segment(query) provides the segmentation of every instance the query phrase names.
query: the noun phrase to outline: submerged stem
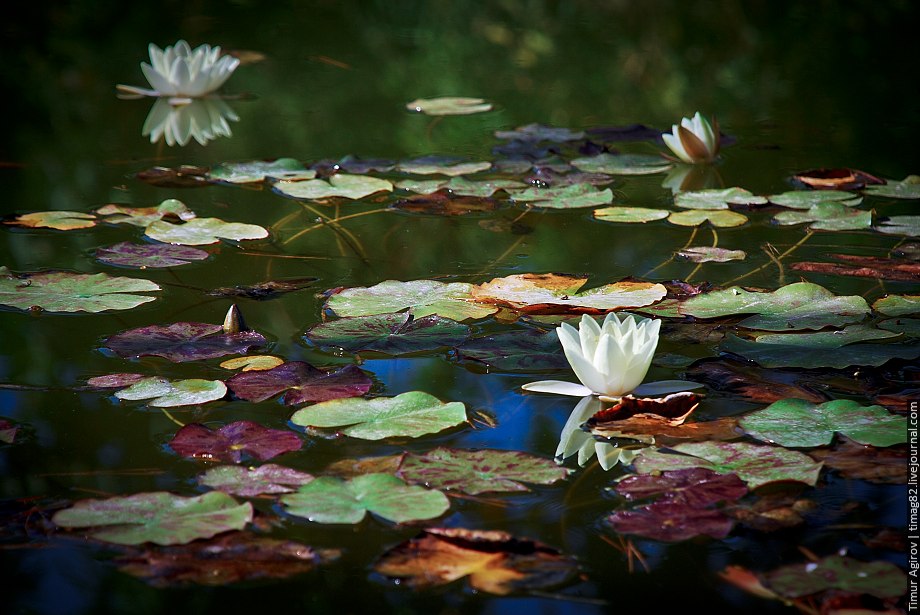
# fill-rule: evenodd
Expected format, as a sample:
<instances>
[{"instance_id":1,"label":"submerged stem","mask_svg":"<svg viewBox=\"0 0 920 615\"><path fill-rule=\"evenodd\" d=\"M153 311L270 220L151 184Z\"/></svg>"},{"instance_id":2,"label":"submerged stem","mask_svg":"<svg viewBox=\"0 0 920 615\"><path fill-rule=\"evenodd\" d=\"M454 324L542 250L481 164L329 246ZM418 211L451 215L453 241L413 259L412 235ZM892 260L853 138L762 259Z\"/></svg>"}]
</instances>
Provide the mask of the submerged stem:
<instances>
[{"instance_id":1,"label":"submerged stem","mask_svg":"<svg viewBox=\"0 0 920 615\"><path fill-rule=\"evenodd\" d=\"M173 422L181 427L182 427L186 425L177 419L170 413L164 408L161 408L161 410L165 416L171 420Z\"/></svg>"},{"instance_id":2,"label":"submerged stem","mask_svg":"<svg viewBox=\"0 0 920 615\"><path fill-rule=\"evenodd\" d=\"M647 277L659 269L665 266L674 260L674 256L675 252L670 255L667 259L655 267L644 274L643 277ZM697 234L699 227L694 227L686 243L677 252L678 252L687 248L691 245Z\"/></svg>"},{"instance_id":3,"label":"submerged stem","mask_svg":"<svg viewBox=\"0 0 920 615\"><path fill-rule=\"evenodd\" d=\"M746 273L723 283L722 286L727 286L752 275L768 267L774 263L778 263L787 256L793 252L806 242L810 237L814 235L814 231L808 230L804 237L770 262L764 264Z\"/></svg>"}]
</instances>

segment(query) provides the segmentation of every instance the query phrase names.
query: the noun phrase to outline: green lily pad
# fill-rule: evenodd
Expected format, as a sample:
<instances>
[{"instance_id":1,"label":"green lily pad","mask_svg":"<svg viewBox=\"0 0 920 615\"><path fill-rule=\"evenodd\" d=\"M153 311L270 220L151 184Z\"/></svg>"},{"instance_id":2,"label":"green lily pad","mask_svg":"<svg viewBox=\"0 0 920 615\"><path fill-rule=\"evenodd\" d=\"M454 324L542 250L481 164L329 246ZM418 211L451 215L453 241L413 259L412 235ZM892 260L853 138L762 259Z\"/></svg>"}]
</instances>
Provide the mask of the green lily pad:
<instances>
[{"instance_id":1,"label":"green lily pad","mask_svg":"<svg viewBox=\"0 0 920 615\"><path fill-rule=\"evenodd\" d=\"M173 224L163 220L152 222L145 230L146 235L155 240L166 243L182 245L201 245L217 243L222 239L233 240L253 240L268 237L268 231L261 226L250 224L227 222L217 218L196 218L182 224Z\"/></svg>"},{"instance_id":2,"label":"green lily pad","mask_svg":"<svg viewBox=\"0 0 920 615\"><path fill-rule=\"evenodd\" d=\"M792 367L815 369L820 368L829 368L842 369L853 366L880 366L895 358L908 360L920 357L920 344L854 344L846 346L845 353L834 347L823 347L813 348L777 343L760 343L742 339L729 334L719 348L723 351L732 353L752 361L765 368Z\"/></svg>"},{"instance_id":3,"label":"green lily pad","mask_svg":"<svg viewBox=\"0 0 920 615\"><path fill-rule=\"evenodd\" d=\"M306 340L320 347L336 347L350 352L375 351L395 355L417 352L458 345L469 339L470 331L468 326L433 314L416 319L410 312L402 312L340 319L318 324L310 328L304 336Z\"/></svg>"},{"instance_id":4,"label":"green lily pad","mask_svg":"<svg viewBox=\"0 0 920 615\"><path fill-rule=\"evenodd\" d=\"M839 590L845 593L867 594L878 597L894 599L904 595L908 584L907 576L897 565L885 561L863 562L844 555L832 555L816 562L812 562L783 566L764 575L764 584L770 589L786 598L796 598L813 594L827 590Z\"/></svg>"},{"instance_id":5,"label":"green lily pad","mask_svg":"<svg viewBox=\"0 0 920 615\"><path fill-rule=\"evenodd\" d=\"M866 325L851 325L839 330L804 333L784 333L759 335L756 340L757 343L778 344L811 348L839 348L846 345L859 342L897 337L896 334Z\"/></svg>"},{"instance_id":6,"label":"green lily pad","mask_svg":"<svg viewBox=\"0 0 920 615\"><path fill-rule=\"evenodd\" d=\"M633 462L637 472L644 474L694 467L706 468L721 474L735 473L753 489L774 481L796 481L812 485L816 482L822 466L803 453L778 447L737 442L695 442L675 445L671 449L682 454L678 455L645 449Z\"/></svg>"},{"instance_id":7,"label":"green lily pad","mask_svg":"<svg viewBox=\"0 0 920 615\"><path fill-rule=\"evenodd\" d=\"M668 210L650 208L613 206L595 210L593 214L596 219L611 222L636 223L643 223L666 218L672 213Z\"/></svg>"},{"instance_id":8,"label":"green lily pad","mask_svg":"<svg viewBox=\"0 0 920 615\"><path fill-rule=\"evenodd\" d=\"M893 318L879 322L878 327L894 334L902 334L911 337L920 337L920 318Z\"/></svg>"},{"instance_id":9,"label":"green lily pad","mask_svg":"<svg viewBox=\"0 0 920 615\"><path fill-rule=\"evenodd\" d=\"M449 180L418 180L408 179L399 181L394 185L398 188L421 194L430 194L445 188L454 194L462 196L489 197L499 190L518 189L526 188L527 184L519 181L504 179L472 180L462 177L453 177Z\"/></svg>"},{"instance_id":10,"label":"green lily pad","mask_svg":"<svg viewBox=\"0 0 920 615\"><path fill-rule=\"evenodd\" d=\"M818 404L801 399L785 399L776 402L764 409L750 413L740 419L739 424L747 433L757 439L787 447L814 447L830 444L833 440L835 431L861 444L884 447L907 442L907 417L894 415L880 405L863 406L853 400L841 399Z\"/></svg>"},{"instance_id":11,"label":"green lily pad","mask_svg":"<svg viewBox=\"0 0 920 615\"><path fill-rule=\"evenodd\" d=\"M572 165L582 171L589 172L603 173L615 175L641 175L661 173L671 169L673 164L659 156L640 154L615 154L603 153L595 156L578 158L571 161Z\"/></svg>"},{"instance_id":12,"label":"green lily pad","mask_svg":"<svg viewBox=\"0 0 920 615\"><path fill-rule=\"evenodd\" d=\"M874 196L903 199L920 199L920 176L916 175L910 175L899 181L888 180L888 184L867 186L864 191L867 194Z\"/></svg>"},{"instance_id":13,"label":"green lily pad","mask_svg":"<svg viewBox=\"0 0 920 615\"><path fill-rule=\"evenodd\" d=\"M740 213L728 210L708 210L690 209L688 210L671 213L668 217L668 221L676 225L683 226L698 226L708 221L715 227L722 228L728 228L744 225L749 220L746 216Z\"/></svg>"},{"instance_id":14,"label":"green lily pad","mask_svg":"<svg viewBox=\"0 0 920 615\"><path fill-rule=\"evenodd\" d=\"M874 310L886 316L897 317L911 314L920 313L920 295L889 295L875 301L872 306Z\"/></svg>"},{"instance_id":15,"label":"green lily pad","mask_svg":"<svg viewBox=\"0 0 920 615\"><path fill-rule=\"evenodd\" d=\"M904 235L914 237L920 237L920 216L915 216L904 215L900 216L892 216L873 227L876 231L888 234Z\"/></svg>"},{"instance_id":16,"label":"green lily pad","mask_svg":"<svg viewBox=\"0 0 920 615\"><path fill-rule=\"evenodd\" d=\"M453 158L443 159L439 157L425 157L417 159L405 161L398 163L395 170L405 173L421 175L430 175L437 174L446 175L451 177L476 173L490 169L492 165L489 161L459 161Z\"/></svg>"},{"instance_id":17,"label":"green lily pad","mask_svg":"<svg viewBox=\"0 0 920 615\"><path fill-rule=\"evenodd\" d=\"M0 304L25 310L37 308L53 312L97 312L130 309L154 300L154 297L130 293L156 291L161 288L151 281L126 277L114 277L103 273L95 274L78 274L62 272L34 273L15 275L6 266L0 266Z\"/></svg>"},{"instance_id":18,"label":"green lily pad","mask_svg":"<svg viewBox=\"0 0 920 615\"><path fill-rule=\"evenodd\" d=\"M337 173L328 178L328 180L320 179L301 181L280 181L274 184L273 190L289 198L314 200L338 197L355 200L360 199L381 191L390 192L393 188L392 183L386 180L365 175L356 175Z\"/></svg>"},{"instance_id":19,"label":"green lily pad","mask_svg":"<svg viewBox=\"0 0 920 615\"><path fill-rule=\"evenodd\" d=\"M519 274L496 279L474 287L472 294L474 300L483 303L495 304L532 314L547 313L573 313L584 312L597 313L617 309L647 306L663 298L668 290L660 283L622 281L579 292L580 288L587 282L587 278L560 274Z\"/></svg>"},{"instance_id":20,"label":"green lily pad","mask_svg":"<svg viewBox=\"0 0 920 615\"><path fill-rule=\"evenodd\" d=\"M530 490L522 483L549 484L564 479L571 471L561 467L552 460L517 451L489 450L463 450L440 447L422 454L408 453L403 457L397 475L411 483L421 483L429 487L446 490L454 490L473 495L488 492L525 492Z\"/></svg>"},{"instance_id":21,"label":"green lily pad","mask_svg":"<svg viewBox=\"0 0 920 615\"><path fill-rule=\"evenodd\" d=\"M305 168L299 160L292 158L280 158L273 161L264 161L260 160L232 163L221 163L213 167L208 174L209 179L234 184L254 183L263 181L268 178L287 180L307 180L315 178L316 174L315 170Z\"/></svg>"},{"instance_id":22,"label":"green lily pad","mask_svg":"<svg viewBox=\"0 0 920 615\"><path fill-rule=\"evenodd\" d=\"M220 380L191 379L171 381L160 377L149 377L115 393L116 398L127 400L141 400L152 399L147 405L154 407L172 407L202 404L223 398L227 391L226 385Z\"/></svg>"},{"instance_id":23,"label":"green lily pad","mask_svg":"<svg viewBox=\"0 0 920 615\"><path fill-rule=\"evenodd\" d=\"M253 510L250 503L238 504L230 495L217 491L194 497L181 497L165 492L144 493L123 497L115 497L103 500L84 500L76 502L72 507L58 511L52 518L52 522L60 527L77 528L115 526L93 531L93 538L118 544L133 545L151 542L161 545L184 544L197 539L208 538L223 532L242 529L252 520Z\"/></svg>"},{"instance_id":24,"label":"green lily pad","mask_svg":"<svg viewBox=\"0 0 920 615\"><path fill-rule=\"evenodd\" d=\"M72 230L96 226L96 216L81 212L59 210L55 211L34 212L17 216L3 222L3 224L31 228L48 228L58 230Z\"/></svg>"},{"instance_id":25,"label":"green lily pad","mask_svg":"<svg viewBox=\"0 0 920 615\"><path fill-rule=\"evenodd\" d=\"M690 261L699 263L708 262L726 262L736 260L744 260L747 255L743 250L732 250L715 247L707 247L694 247L686 248L676 253L680 257Z\"/></svg>"},{"instance_id":26,"label":"green lily pad","mask_svg":"<svg viewBox=\"0 0 920 615\"><path fill-rule=\"evenodd\" d=\"M408 110L432 116L457 115L466 115L488 111L492 109L492 105L481 98L467 97L438 97L426 99L417 99L406 104Z\"/></svg>"},{"instance_id":27,"label":"green lily pad","mask_svg":"<svg viewBox=\"0 0 920 615\"><path fill-rule=\"evenodd\" d=\"M457 321L482 318L494 313L499 308L473 303L471 295L473 286L466 283L444 283L431 280L417 280L407 282L388 280L371 287L358 287L346 289L328 298L325 307L340 316L365 316L398 312L407 309L417 318L434 314Z\"/></svg>"},{"instance_id":28,"label":"green lily pad","mask_svg":"<svg viewBox=\"0 0 920 615\"><path fill-rule=\"evenodd\" d=\"M227 493L247 497L252 497L265 494L292 493L297 488L314 480L313 475L282 466L270 463L254 468L249 468L236 465L212 467L198 477L198 484Z\"/></svg>"},{"instance_id":29,"label":"green lily pad","mask_svg":"<svg viewBox=\"0 0 920 615\"><path fill-rule=\"evenodd\" d=\"M436 518L449 509L451 503L442 492L407 485L400 479L388 474L373 473L346 480L334 477L320 477L301 487L293 494L281 496L280 500L287 513L319 523L359 523L370 512L386 520L398 523Z\"/></svg>"},{"instance_id":30,"label":"green lily pad","mask_svg":"<svg viewBox=\"0 0 920 615\"><path fill-rule=\"evenodd\" d=\"M518 127L510 131L495 131L494 136L499 139L538 142L543 141L560 142L575 141L584 138L585 132L574 132L566 128L553 127L541 125L537 123L532 123L527 125Z\"/></svg>"},{"instance_id":31,"label":"green lily pad","mask_svg":"<svg viewBox=\"0 0 920 615\"><path fill-rule=\"evenodd\" d=\"M489 372L524 372L531 373L540 371L565 369L568 365L555 331L544 332L532 331L513 331L507 333L503 333L475 338L457 347L455 352L458 360L475 362L487 366Z\"/></svg>"},{"instance_id":32,"label":"green lily pad","mask_svg":"<svg viewBox=\"0 0 920 615\"><path fill-rule=\"evenodd\" d=\"M837 296L821 286L806 282L800 282L784 286L771 293L752 292L737 287L701 294L691 298L681 304L679 313L700 318L713 318L744 314L756 314L741 321L738 325L745 328L778 331L806 329L820 329L827 326L838 326L861 320L870 312L866 300L859 296Z\"/></svg>"},{"instance_id":33,"label":"green lily pad","mask_svg":"<svg viewBox=\"0 0 920 615\"><path fill-rule=\"evenodd\" d=\"M414 390L391 398L362 399L358 398L338 399L319 403L299 410L290 418L295 425L315 427L344 427L338 431L353 437L369 440L376 440L396 436L418 437L430 433L435 433L462 423L467 419L464 403L460 402L445 403L430 394Z\"/></svg>"},{"instance_id":34,"label":"green lily pad","mask_svg":"<svg viewBox=\"0 0 920 615\"><path fill-rule=\"evenodd\" d=\"M851 207L861 203L862 197L849 192L833 190L802 190L800 191L789 191L784 193L767 196L769 202L789 208L806 210L818 204L833 202L844 206Z\"/></svg>"},{"instance_id":35,"label":"green lily pad","mask_svg":"<svg viewBox=\"0 0 920 615\"><path fill-rule=\"evenodd\" d=\"M678 193L674 198L674 204L681 208L701 210L719 210L728 209L730 204L739 205L763 205L767 203L767 198L753 195L750 191L736 187L723 189L708 189Z\"/></svg>"},{"instance_id":36,"label":"green lily pad","mask_svg":"<svg viewBox=\"0 0 920 615\"><path fill-rule=\"evenodd\" d=\"M566 186L543 188L535 187L511 193L511 201L531 204L538 207L558 209L567 209L596 206L611 203L613 199L613 193L609 188L601 190L590 184L574 184Z\"/></svg>"},{"instance_id":37,"label":"green lily pad","mask_svg":"<svg viewBox=\"0 0 920 615\"><path fill-rule=\"evenodd\" d=\"M126 224L134 226L145 227L165 217L171 217L186 221L194 219L197 215L187 208L185 204L176 199L166 199L159 205L155 207L145 207L141 208L124 206L115 204L108 204L94 211L101 216L106 216L103 221L112 224Z\"/></svg>"},{"instance_id":38,"label":"green lily pad","mask_svg":"<svg viewBox=\"0 0 920 615\"><path fill-rule=\"evenodd\" d=\"M774 216L774 221L781 225L790 225L811 222L809 228L815 230L854 230L872 227L872 212L857 209L835 202L820 202L810 207L807 211L786 211L778 213Z\"/></svg>"}]
</instances>

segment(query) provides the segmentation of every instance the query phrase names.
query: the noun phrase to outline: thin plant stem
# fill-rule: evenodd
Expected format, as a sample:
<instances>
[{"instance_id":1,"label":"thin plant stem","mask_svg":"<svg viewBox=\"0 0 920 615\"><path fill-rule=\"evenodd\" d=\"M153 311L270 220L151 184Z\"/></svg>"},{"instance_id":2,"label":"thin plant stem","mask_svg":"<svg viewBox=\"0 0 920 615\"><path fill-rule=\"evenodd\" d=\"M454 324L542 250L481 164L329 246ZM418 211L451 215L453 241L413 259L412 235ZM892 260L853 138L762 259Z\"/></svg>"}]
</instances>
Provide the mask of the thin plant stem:
<instances>
[{"instance_id":1,"label":"thin plant stem","mask_svg":"<svg viewBox=\"0 0 920 615\"><path fill-rule=\"evenodd\" d=\"M811 237L814 235L814 231L808 230L803 238L793 245L770 262L764 264L746 273L736 277L723 283L722 286L726 286L746 278L768 267L776 262L780 261L793 252L806 242Z\"/></svg>"},{"instance_id":2,"label":"thin plant stem","mask_svg":"<svg viewBox=\"0 0 920 615\"><path fill-rule=\"evenodd\" d=\"M186 425L177 419L169 412L164 408L161 408L161 410L165 416L173 422L181 427L185 426Z\"/></svg>"},{"instance_id":3,"label":"thin plant stem","mask_svg":"<svg viewBox=\"0 0 920 615\"><path fill-rule=\"evenodd\" d=\"M704 262L699 262L696 266L684 279L685 282L689 282L693 276L697 273L702 266ZM711 230L713 237L713 242L711 247L714 248L718 247L719 238L715 227L713 227L709 230Z\"/></svg>"},{"instance_id":4,"label":"thin plant stem","mask_svg":"<svg viewBox=\"0 0 920 615\"><path fill-rule=\"evenodd\" d=\"M329 223L338 223L350 219L372 214L390 211L388 208L380 208L378 209L356 213L332 219L329 220ZM325 226L325 223L319 223L303 229L287 239L281 245L286 245L307 233Z\"/></svg>"},{"instance_id":5,"label":"thin plant stem","mask_svg":"<svg viewBox=\"0 0 920 615\"><path fill-rule=\"evenodd\" d=\"M769 259L775 263L778 269L778 284L781 286L785 284L785 278L784 267L781 261L775 255L776 249L770 244L766 244L762 249Z\"/></svg>"},{"instance_id":6,"label":"thin plant stem","mask_svg":"<svg viewBox=\"0 0 920 615\"><path fill-rule=\"evenodd\" d=\"M342 241L358 255L361 260L367 264L367 258L363 246L358 238L350 231L342 226L337 222L335 217L330 218L309 204L300 202L301 206L317 216L323 225L326 225L334 231Z\"/></svg>"},{"instance_id":7,"label":"thin plant stem","mask_svg":"<svg viewBox=\"0 0 920 615\"><path fill-rule=\"evenodd\" d=\"M477 273L477 276L482 276L487 272L494 269L497 265L507 258L510 253L512 252L521 244L525 237L522 235L505 250L500 256L493 260ZM525 210L510 222L513 224L519 221L526 215L532 211L532 206L527 205Z\"/></svg>"},{"instance_id":8,"label":"thin plant stem","mask_svg":"<svg viewBox=\"0 0 920 615\"><path fill-rule=\"evenodd\" d=\"M674 260L674 253L672 253L667 259L652 269L645 273L643 277L647 277L651 275L651 274L665 266ZM695 238L698 231L699 227L694 227L686 243L677 252L685 249L690 246Z\"/></svg>"}]
</instances>

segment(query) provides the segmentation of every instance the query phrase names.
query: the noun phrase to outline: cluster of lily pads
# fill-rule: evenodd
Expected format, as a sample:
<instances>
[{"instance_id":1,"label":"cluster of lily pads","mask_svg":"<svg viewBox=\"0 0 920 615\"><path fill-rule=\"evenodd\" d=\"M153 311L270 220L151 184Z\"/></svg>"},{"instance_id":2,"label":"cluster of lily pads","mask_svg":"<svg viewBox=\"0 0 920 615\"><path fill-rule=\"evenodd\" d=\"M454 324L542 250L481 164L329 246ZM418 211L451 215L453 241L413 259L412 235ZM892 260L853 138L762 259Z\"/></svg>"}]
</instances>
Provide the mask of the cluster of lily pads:
<instances>
[{"instance_id":1,"label":"cluster of lily pads","mask_svg":"<svg viewBox=\"0 0 920 615\"><path fill-rule=\"evenodd\" d=\"M152 355L174 363L222 359L227 378L175 380L127 371L89 379L90 387L162 409L237 401L260 403L273 399L292 409L290 429L272 429L251 421L236 421L215 429L195 422L181 426L169 441L170 450L201 465L198 484L211 491L192 497L160 492L79 501L53 514L52 523L117 545L157 544L163 549L125 550L116 561L121 568L156 583L222 582L299 573L335 557L336 553L242 532L253 523L252 498L272 498L286 514L305 523L357 524L370 514L386 525L441 519L451 508L451 495L519 492L565 480L575 471L562 465L574 453L583 467L595 453L604 467L624 470L612 489L619 497L605 521L608 531L663 542L726 537L739 525L765 532L801 523L809 510L806 497L784 495L780 486L793 483L813 488L829 467L847 476L851 455L900 459L907 419L878 404L868 405L792 383L751 392L752 373L765 382L780 381L799 369L877 366L920 357L920 295L889 294L869 304L862 296L839 296L812 282L797 282L774 289L717 288L631 279L608 282L585 290L585 277L534 272L472 282L382 280L373 286L331 289L325 294L324 319L301 334L307 343L339 354L380 353L391 356L433 353L515 374L568 373L567 361L580 381L528 387L532 392L569 392L581 396L560 437L555 459L518 451L457 449L441 446L426 451L342 461L318 476L266 461L301 451L305 437L336 437L395 442L456 429L472 420L463 402L440 400L421 390L381 396L367 371L353 364L331 369L263 354L270 342L231 317L221 324L176 321L112 333L101 345L121 361ZM166 168L156 174L158 183L230 184L272 191L340 225L323 207L387 201L387 210L456 215L508 207L555 209L594 208L593 217L604 222L729 227L747 224L749 210L782 207L771 219L778 225L809 224L810 233L861 230L907 237L920 236L920 216L881 216L860 207L865 198L920 198L920 185L913 177L856 191L802 190L759 196L741 188L677 191L671 209L612 206L614 178L673 172L677 163L659 155L619 153L613 143L659 139L659 132L641 126L580 131L532 125L498 133L495 162L436 157L399 161L350 159L306 165L295 159L230 162L184 173ZM374 564L375 571L415 587L443 584L465 575L475 589L502 594L560 586L577 576L578 560L542 543L491 530L427 526L416 537L386 551ZM174 198L155 206L138 208L111 204L86 212L33 212L9 217L6 226L73 232L104 224L143 229L144 243L123 242L96 250L98 263L130 268L173 267L212 257L194 246L265 240L271 232L260 226L199 217ZM122 310L156 300L159 286L143 278L61 272L15 272L0 267L0 305L23 310L57 312ZM759 574L731 567L723 573L728 581L786 602L832 590L866 594L891 604L904 593L904 574L895 565L835 555ZM704 337L714 350L710 359L687 363L686 382L640 388L662 328L662 336ZM719 132L698 116L675 126L667 144L683 162L711 161L718 153ZM695 420L706 396L683 389L705 387L765 405L740 416ZM210 567L170 578L156 563L164 556L194 560L202 544L210 544ZM889 258L872 260L873 274L909 281L919 279L915 261ZM744 252L714 246L683 249L682 256L703 263L745 258ZM214 62L217 55L185 48L172 64ZM476 99L449 102L471 112L488 111L487 102ZM857 276L864 259L852 265L811 270ZM867 481L904 482L899 474L854 474ZM421 99L408 104L415 111L452 114ZM14 443L16 425L1 422L0 441ZM239 561L272 562L272 573L239 565ZM507 326L505 333L486 332L486 324ZM868 574L885 582L861 583ZM581 317L579 333L569 324Z\"/></svg>"}]
</instances>

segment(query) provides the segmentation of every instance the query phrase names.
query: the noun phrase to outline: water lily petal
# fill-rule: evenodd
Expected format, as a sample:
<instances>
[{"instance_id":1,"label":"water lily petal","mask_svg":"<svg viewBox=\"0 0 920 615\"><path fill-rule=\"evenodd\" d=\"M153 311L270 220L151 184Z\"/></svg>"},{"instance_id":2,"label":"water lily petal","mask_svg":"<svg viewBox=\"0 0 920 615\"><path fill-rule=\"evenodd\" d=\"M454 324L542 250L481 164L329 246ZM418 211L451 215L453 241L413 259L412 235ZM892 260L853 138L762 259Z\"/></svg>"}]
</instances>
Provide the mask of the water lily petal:
<instances>
[{"instance_id":1,"label":"water lily petal","mask_svg":"<svg viewBox=\"0 0 920 615\"><path fill-rule=\"evenodd\" d=\"M594 439L591 435L580 428L583 423L601 409L601 403L597 398L589 395L582 398L570 414L560 435L560 440L556 450L555 456L559 462L569 457L577 451L579 455L579 464L582 464L582 456L589 453L593 454ZM587 444L588 450L581 452Z\"/></svg>"},{"instance_id":2,"label":"water lily petal","mask_svg":"<svg viewBox=\"0 0 920 615\"><path fill-rule=\"evenodd\" d=\"M694 162L684 148L680 140L678 132L678 128L675 124L674 129L674 134L662 133L662 138L670 150L682 161L688 163L692 163Z\"/></svg>"},{"instance_id":3,"label":"water lily petal","mask_svg":"<svg viewBox=\"0 0 920 615\"><path fill-rule=\"evenodd\" d=\"M545 380L524 384L521 388L528 391L559 394L564 395L582 397L592 395L592 391L588 388L580 384L563 381Z\"/></svg>"}]
</instances>

